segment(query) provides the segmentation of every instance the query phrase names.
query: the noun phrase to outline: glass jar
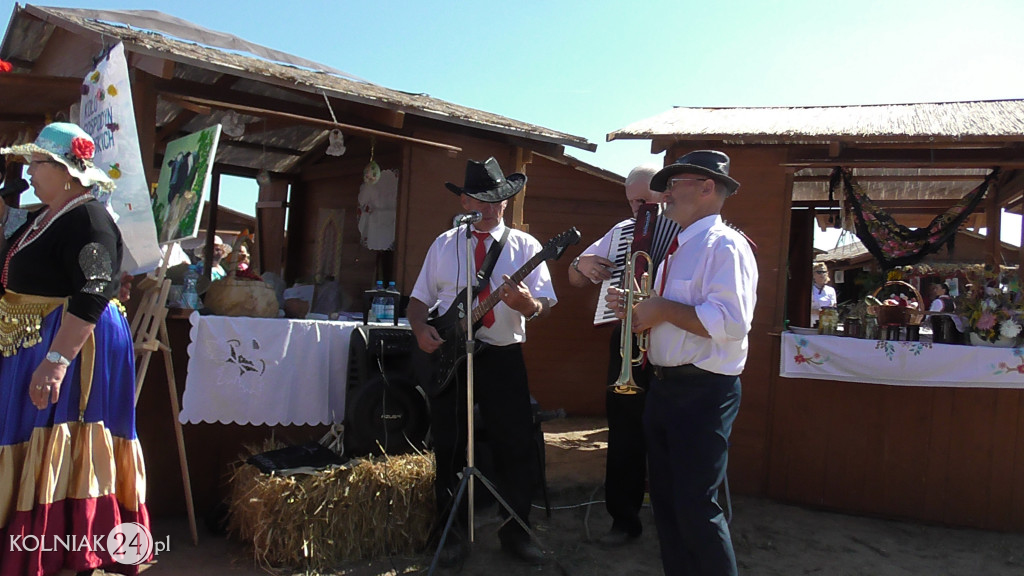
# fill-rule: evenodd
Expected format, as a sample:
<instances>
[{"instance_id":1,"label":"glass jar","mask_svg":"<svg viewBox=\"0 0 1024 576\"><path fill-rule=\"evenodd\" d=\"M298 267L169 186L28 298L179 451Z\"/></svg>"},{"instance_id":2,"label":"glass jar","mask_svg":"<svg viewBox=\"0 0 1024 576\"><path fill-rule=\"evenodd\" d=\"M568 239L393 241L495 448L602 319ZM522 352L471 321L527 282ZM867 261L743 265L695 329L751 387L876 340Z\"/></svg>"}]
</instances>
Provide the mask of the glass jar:
<instances>
[{"instance_id":1,"label":"glass jar","mask_svg":"<svg viewBox=\"0 0 1024 576\"><path fill-rule=\"evenodd\" d=\"M879 327L876 316L869 315L865 317L863 331L863 338L868 339L879 339Z\"/></svg>"},{"instance_id":2,"label":"glass jar","mask_svg":"<svg viewBox=\"0 0 1024 576\"><path fill-rule=\"evenodd\" d=\"M838 312L836 308L832 307L825 307L820 310L819 317L819 334L826 335L835 335L837 331L838 321Z\"/></svg>"},{"instance_id":3,"label":"glass jar","mask_svg":"<svg viewBox=\"0 0 1024 576\"><path fill-rule=\"evenodd\" d=\"M853 338L862 338L862 324L860 318L846 318L844 322L844 335Z\"/></svg>"}]
</instances>

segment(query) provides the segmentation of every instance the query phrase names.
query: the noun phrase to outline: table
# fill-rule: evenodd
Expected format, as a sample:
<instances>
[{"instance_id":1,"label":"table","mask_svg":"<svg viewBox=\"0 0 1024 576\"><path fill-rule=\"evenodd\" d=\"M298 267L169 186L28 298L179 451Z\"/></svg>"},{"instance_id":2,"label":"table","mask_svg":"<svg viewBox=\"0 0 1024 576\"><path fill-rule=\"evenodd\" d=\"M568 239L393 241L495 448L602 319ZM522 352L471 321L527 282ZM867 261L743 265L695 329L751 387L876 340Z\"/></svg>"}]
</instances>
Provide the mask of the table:
<instances>
[{"instance_id":1,"label":"table","mask_svg":"<svg viewBox=\"0 0 1024 576\"><path fill-rule=\"evenodd\" d=\"M202 316L195 312L188 317L191 324L187 376L180 419L182 423L229 423L263 425L333 424L344 421L348 366L349 343L353 330L363 322L215 316Z\"/></svg>"},{"instance_id":2,"label":"table","mask_svg":"<svg viewBox=\"0 0 1024 576\"><path fill-rule=\"evenodd\" d=\"M950 345L924 342L884 341L820 335L800 335L787 331L782 334L780 376L790 378L803 378L913 386L988 388L1024 388L1024 350L1017 348L1006 348Z\"/></svg>"}]
</instances>

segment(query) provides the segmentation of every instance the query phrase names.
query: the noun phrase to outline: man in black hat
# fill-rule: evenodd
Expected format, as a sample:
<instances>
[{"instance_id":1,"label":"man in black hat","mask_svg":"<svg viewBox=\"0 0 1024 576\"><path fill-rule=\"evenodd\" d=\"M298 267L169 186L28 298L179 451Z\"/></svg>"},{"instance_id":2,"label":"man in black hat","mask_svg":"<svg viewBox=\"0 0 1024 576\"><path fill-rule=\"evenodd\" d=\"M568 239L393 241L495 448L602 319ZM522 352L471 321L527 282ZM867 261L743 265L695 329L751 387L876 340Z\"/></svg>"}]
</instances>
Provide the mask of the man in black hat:
<instances>
[{"instance_id":1,"label":"man in black hat","mask_svg":"<svg viewBox=\"0 0 1024 576\"><path fill-rule=\"evenodd\" d=\"M650 331L648 357L654 376L650 383L644 417L649 463L650 492L665 574L678 575L734 575L738 573L728 523L716 496L725 479L729 437L739 407L741 392L739 377L747 359L748 341L756 299L758 272L751 246L743 235L723 223L720 213L726 198L735 193L740 184L729 176L730 158L720 151L702 150L689 153L659 171L652 179L651 189L667 193L665 214L683 228L659 268L654 281L653 296L633 306L633 332ZM621 309L621 293L609 301Z\"/></svg>"},{"instance_id":2,"label":"man in black hat","mask_svg":"<svg viewBox=\"0 0 1024 576\"><path fill-rule=\"evenodd\" d=\"M467 285L467 272L474 285L478 268L486 272L486 254L496 242L500 248L488 281L477 295L477 305L492 292L499 292L500 300L482 320L473 337L488 346L474 354L474 386L475 400L494 455L494 478L490 478L514 512L528 522L536 476L533 419L522 345L526 338L526 324L546 315L556 300L547 265L542 262L517 285L508 279L543 248L539 242L528 234L504 226L503 213L508 200L524 188L527 176L517 173L505 177L494 157L482 162L468 161L464 186L445 185L460 197L463 210L479 216L440 235L429 249L410 297L407 315L420 349L430 354L442 346L454 346L457 342L447 342L427 320L430 309L444 315ZM461 471L466 465L466 393L465 370L460 371L453 384L431 392L431 419L436 461L435 497L441 526L447 518ZM512 519L498 531L503 549L515 557L537 565L545 560L542 553L522 528ZM469 554L459 529L448 536L440 561L451 566ZM466 271L466 248L473 251L475 268ZM464 526L467 502L460 503L459 521ZM467 242L467 226L471 226L472 240Z\"/></svg>"}]
</instances>

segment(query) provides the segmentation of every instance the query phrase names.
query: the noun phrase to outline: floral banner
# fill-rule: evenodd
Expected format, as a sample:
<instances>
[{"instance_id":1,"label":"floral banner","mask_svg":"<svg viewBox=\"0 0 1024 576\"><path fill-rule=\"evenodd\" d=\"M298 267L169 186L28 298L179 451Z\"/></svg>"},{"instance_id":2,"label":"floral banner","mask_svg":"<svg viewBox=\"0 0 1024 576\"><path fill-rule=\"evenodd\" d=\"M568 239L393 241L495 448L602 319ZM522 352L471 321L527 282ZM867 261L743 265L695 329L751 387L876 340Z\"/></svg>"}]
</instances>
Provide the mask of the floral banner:
<instances>
[{"instance_id":1,"label":"floral banner","mask_svg":"<svg viewBox=\"0 0 1024 576\"><path fill-rule=\"evenodd\" d=\"M790 332L783 332L779 376L790 378L802 378L913 386L1002 388L1024 388L1024 349L950 345L919 342L871 340L836 336L800 335Z\"/></svg>"},{"instance_id":2,"label":"floral banner","mask_svg":"<svg viewBox=\"0 0 1024 576\"><path fill-rule=\"evenodd\" d=\"M951 245L958 229L979 204L992 181L998 176L999 170L995 170L987 176L984 182L963 197L953 206L932 220L929 226L915 229L908 228L898 223L887 213L873 202L853 180L852 171L836 167L830 179L830 198L841 180L847 200L855 218L856 235L885 271L897 266L915 264L929 254L936 252L947 243Z\"/></svg>"},{"instance_id":3,"label":"floral banner","mask_svg":"<svg viewBox=\"0 0 1024 576\"><path fill-rule=\"evenodd\" d=\"M160 254L151 207L149 187L140 150L128 68L123 45L118 42L83 80L79 123L93 138L96 144L94 164L107 173L117 186L112 195L96 194L99 200L105 202L114 215L123 239L125 249L122 270L134 275L154 270L159 262Z\"/></svg>"}]
</instances>

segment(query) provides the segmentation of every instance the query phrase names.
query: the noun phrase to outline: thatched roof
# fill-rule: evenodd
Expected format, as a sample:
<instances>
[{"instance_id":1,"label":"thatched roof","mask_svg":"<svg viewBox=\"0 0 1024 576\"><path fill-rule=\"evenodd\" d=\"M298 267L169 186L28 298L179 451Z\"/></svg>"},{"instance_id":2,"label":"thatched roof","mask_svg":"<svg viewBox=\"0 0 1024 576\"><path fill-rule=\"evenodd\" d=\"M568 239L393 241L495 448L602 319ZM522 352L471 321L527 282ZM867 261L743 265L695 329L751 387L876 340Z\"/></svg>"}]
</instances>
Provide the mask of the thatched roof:
<instances>
[{"instance_id":1,"label":"thatched roof","mask_svg":"<svg viewBox=\"0 0 1024 576\"><path fill-rule=\"evenodd\" d=\"M663 152L681 142L692 142L694 147L773 146L786 148L785 166L793 170L793 206L828 207L828 174L835 165L854 170L855 179L872 199L895 214L907 214L905 224L914 226L947 208L977 185L995 166L1003 169L997 188L999 205L1015 212L1020 210L1024 162L1024 99L935 103L844 106L705 108L677 107L647 119L640 120L607 135L607 141L619 139L651 139L653 153Z\"/></svg>"},{"instance_id":2,"label":"thatched roof","mask_svg":"<svg viewBox=\"0 0 1024 576\"><path fill-rule=\"evenodd\" d=\"M207 30L155 11L102 11L28 6L15 9L0 49L0 57L15 64L14 76L32 72L49 43L62 30L86 39L101 47L122 41L134 64L158 77L157 128L164 139L199 130L220 121L229 110L236 110L245 122L263 121L260 133L229 141L218 155L218 162L255 169L265 168L273 172L290 172L326 142L335 113L360 120L351 128L379 138L393 135L413 142L405 117L420 119L418 126L431 125L481 132L545 154L560 156L565 145L592 151L597 147L584 138L449 102L428 95L401 91L374 84L320 64L252 44L226 34ZM80 55L67 61L80 64L82 70L61 68L61 73L81 79L91 67L90 58ZM266 109L277 113L279 122L267 121ZM152 63L166 61L174 64L154 71ZM0 110L0 125L6 121L4 113ZM250 110L243 105L256 102ZM198 116L188 111L203 110Z\"/></svg>"},{"instance_id":3,"label":"thatched roof","mask_svg":"<svg viewBox=\"0 0 1024 576\"><path fill-rule=\"evenodd\" d=\"M719 140L726 144L798 144L825 141L895 143L918 142L960 142L1003 140L1020 141L1024 138L1024 100L984 101L911 104L809 107L674 108L650 118L640 120L607 135L607 141L619 139L654 139L669 137L679 140Z\"/></svg>"}]
</instances>

